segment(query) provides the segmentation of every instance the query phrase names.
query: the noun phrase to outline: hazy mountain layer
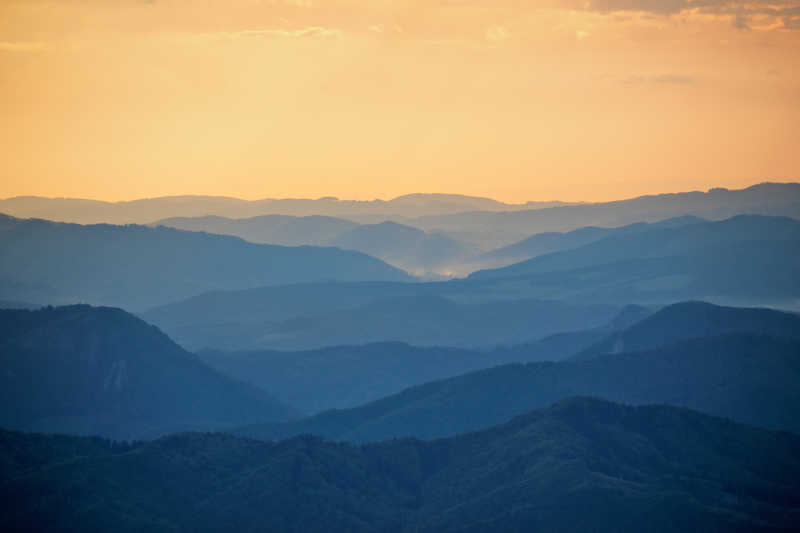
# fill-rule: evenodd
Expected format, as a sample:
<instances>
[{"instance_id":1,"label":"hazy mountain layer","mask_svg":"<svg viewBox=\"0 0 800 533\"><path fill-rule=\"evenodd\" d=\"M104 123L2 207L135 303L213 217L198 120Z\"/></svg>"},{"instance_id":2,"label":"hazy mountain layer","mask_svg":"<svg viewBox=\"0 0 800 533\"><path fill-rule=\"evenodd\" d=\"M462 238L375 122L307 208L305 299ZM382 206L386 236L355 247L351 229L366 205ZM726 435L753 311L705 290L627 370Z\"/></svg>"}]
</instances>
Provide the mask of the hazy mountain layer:
<instances>
[{"instance_id":1,"label":"hazy mountain layer","mask_svg":"<svg viewBox=\"0 0 800 533\"><path fill-rule=\"evenodd\" d=\"M532 297L577 299L583 301L668 302L678 300L696 299L738 302L769 303L781 302L790 306L800 295L800 285L796 281L800 273L800 222L787 217L737 216L723 221L693 224L676 228L658 228L632 234L614 236L570 250L543 255L505 268L475 272L468 278L473 281L494 282L497 289L519 287Z\"/></svg>"},{"instance_id":2,"label":"hazy mountain layer","mask_svg":"<svg viewBox=\"0 0 800 533\"><path fill-rule=\"evenodd\" d=\"M610 320L619 308L615 306L566 304L560 302L533 300L506 300L462 303L435 293L436 286L398 285L351 284L309 285L255 291L257 296L246 293L214 293L157 309L142 315L146 320L159 326L180 344L192 350L208 348L231 350L273 349L280 350L306 350L329 346L387 342L401 342L424 346L490 347L528 342L553 333L601 326ZM314 292L307 301L300 298L309 292Z\"/></svg>"},{"instance_id":3,"label":"hazy mountain layer","mask_svg":"<svg viewBox=\"0 0 800 533\"><path fill-rule=\"evenodd\" d=\"M359 226L354 222L334 217L318 216L297 217L284 215L265 215L251 218L235 219L216 216L207 216L191 218L185 217L166 218L150 225L155 226L160 225L188 231L201 231L218 234L236 236L251 242L289 246L300 246L304 245L325 246L333 239Z\"/></svg>"},{"instance_id":4,"label":"hazy mountain layer","mask_svg":"<svg viewBox=\"0 0 800 533\"><path fill-rule=\"evenodd\" d=\"M47 303L67 303L80 302L119 306L135 310L185 298L211 290L244 288L319 280L375 280L408 281L410 277L406 273L361 253L330 248L306 247L293 248L255 244L233 237L142 226L79 225L0 217L0 299Z\"/></svg>"},{"instance_id":5,"label":"hazy mountain layer","mask_svg":"<svg viewBox=\"0 0 800 533\"><path fill-rule=\"evenodd\" d=\"M313 413L329 409L354 407L400 391L411 386L509 362L560 360L573 355L608 334L606 329L599 329L553 335L537 342L489 351L480 351L443 347L421 347L400 343L380 343L357 346L342 346L322 348L317 350L284 352L270 351L228 352L204 351L198 354L202 360L225 375L260 386L281 400L307 413Z\"/></svg>"},{"instance_id":6,"label":"hazy mountain layer","mask_svg":"<svg viewBox=\"0 0 800 533\"><path fill-rule=\"evenodd\" d=\"M701 302L686 302L666 307L643 320L609 336L577 354L573 359L587 359L606 353L618 353L651 349L667 343L685 339L715 336L731 333L746 333L795 340L800 340L800 316L769 309L723 307Z\"/></svg>"},{"instance_id":7,"label":"hazy mountain layer","mask_svg":"<svg viewBox=\"0 0 800 533\"><path fill-rule=\"evenodd\" d=\"M412 222L404 222L424 230L445 232L462 241L475 244L487 250L513 244L534 234L548 232L563 232L589 226L614 227L640 222L652 222L689 215L711 220L719 220L742 214L751 214L800 218L800 183L763 183L741 190L712 189L705 193L697 191L684 193L655 195L604 203L583 204L513 212L476 212L418 217Z\"/></svg>"},{"instance_id":8,"label":"hazy mountain layer","mask_svg":"<svg viewBox=\"0 0 800 533\"><path fill-rule=\"evenodd\" d=\"M451 195L412 194L388 201L358 202L326 198L315 200L294 199L246 201L237 199L193 196L158 198L115 203L99 202L90 200L23 197L0 200L0 211L19 217L35 217L62 221L88 223L147 223L171 217L203 217L211 215L233 218L247 218L270 214L290 215L299 217L319 215L350 219L359 223L374 224L389 220L431 232L443 233L460 242L486 250L490 250L514 244L535 234L547 232L565 232L588 226L617 227L639 222L652 222L688 215L717 220L741 214L800 217L800 183L763 183L741 190L713 189L707 192L695 192L655 195L604 203L566 204L555 202L537 202L515 205L505 204L488 199Z\"/></svg>"},{"instance_id":9,"label":"hazy mountain layer","mask_svg":"<svg viewBox=\"0 0 800 533\"><path fill-rule=\"evenodd\" d=\"M388 263L420 276L430 273L445 275L462 271L461 266L477 253L476 247L465 245L446 235L435 233L426 233L418 229L391 222L384 222L379 224L359 226L331 240L328 244L347 249L356 250L381 259Z\"/></svg>"},{"instance_id":10,"label":"hazy mountain layer","mask_svg":"<svg viewBox=\"0 0 800 533\"><path fill-rule=\"evenodd\" d=\"M476 255L477 249L467 246L445 235L426 233L418 229L393 222L360 225L348 220L322 216L294 217L282 215L268 215L244 219L233 219L211 216L192 218L175 218L165 219L153 224L185 230L237 236L251 242L292 246L308 245L331 246L358 251L385 261L397 267L419 276L434 274L444 275L452 270L459 272L468 259Z\"/></svg>"},{"instance_id":11,"label":"hazy mountain layer","mask_svg":"<svg viewBox=\"0 0 800 533\"><path fill-rule=\"evenodd\" d=\"M322 217L297 217L271 216L237 220L208 217L193 219L173 219L160 222L168 226L184 229L239 236L253 242L297 245L304 244L336 246L363 252L420 276L431 273L444 276L467 275L479 269L500 268L540 256L584 247L589 244L609 241L614 248L617 239L623 239L616 254L593 258L606 263L612 255L617 262L629 256L637 247L635 235L649 234L656 230L680 229L700 224L696 232L700 236L708 233L707 221L694 216L687 215L651 223L639 222L620 227L585 227L565 233L552 232L538 233L512 245L483 253L474 245L465 244L450 234L423 231L410 226L389 222L359 226L347 221ZM651 248L635 256L640 257L652 256L655 252ZM726 234L718 245L731 241L732 235ZM675 247L665 251L664 255L675 255ZM671 239L681 232L667 232ZM757 217L744 224L755 225ZM492 273L480 272L478 276L486 276ZM589 266L584 262L577 266ZM517 269L515 264L509 271Z\"/></svg>"},{"instance_id":12,"label":"hazy mountain layer","mask_svg":"<svg viewBox=\"0 0 800 533\"><path fill-rule=\"evenodd\" d=\"M554 334L534 342L482 351L440 347L422 347L399 343L380 343L355 346L328 347L315 350L286 352L274 351L238 351L234 352L202 351L198 354L204 361L221 372L234 378L251 383L269 391L281 400L308 413L312 413L328 409L353 407L400 391L411 386L464 373L470 371L512 362L553 361L565 359L602 340L618 329L624 328L647 315L647 310L630 305L607 324L594 329Z\"/></svg>"},{"instance_id":13,"label":"hazy mountain layer","mask_svg":"<svg viewBox=\"0 0 800 533\"><path fill-rule=\"evenodd\" d=\"M550 253L576 248L609 237L637 233L660 227L677 227L704 222L704 220L693 216L684 216L653 223L639 222L617 228L588 226L568 232L551 232L539 233L511 245L484 253L468 262L465 274L469 273L474 270L501 267Z\"/></svg>"},{"instance_id":14,"label":"hazy mountain layer","mask_svg":"<svg viewBox=\"0 0 800 533\"><path fill-rule=\"evenodd\" d=\"M574 248L609 237L636 233L659 227L676 227L702 222L700 218L688 216L671 219L652 224L641 222L618 228L586 227L566 233L547 233L537 234L510 246L483 253L475 246L462 243L448 235L434 232L428 233L413 227L389 221L360 225L347 220L321 216L293 217L279 214L242 219L233 219L213 216L165 219L153 224L185 230L236 236L252 242L292 246L308 245L333 246L365 253L419 276L446 276L465 275L482 268L502 267L548 253Z\"/></svg>"},{"instance_id":15,"label":"hazy mountain layer","mask_svg":"<svg viewBox=\"0 0 800 533\"><path fill-rule=\"evenodd\" d=\"M101 435L124 439L150 437L188 428L216 428L263 420L284 420L296 413L261 390L224 376L175 344L156 328L118 309L70 306L33 311L0 309L0 426L32 431Z\"/></svg>"},{"instance_id":16,"label":"hazy mountain layer","mask_svg":"<svg viewBox=\"0 0 800 533\"><path fill-rule=\"evenodd\" d=\"M94 531L176 531L384 532L573 531L613 532L622 531L679 532L690 531L787 531L797 522L800 503L800 436L755 429L674 407L625 407L592 399L573 399L480 432L432 442L401 439L362 447L329 443L308 436L279 443L258 442L219 434L182 434L128 447L86 439L0 433L0 461L6 474L0 492L6 508L0 520L3 530Z\"/></svg>"},{"instance_id":17,"label":"hazy mountain layer","mask_svg":"<svg viewBox=\"0 0 800 533\"><path fill-rule=\"evenodd\" d=\"M17 197L0 200L0 212L23 218L42 218L59 221L87 224L103 223L124 224L136 223L143 224L171 217L193 217L216 216L235 218L246 218L264 215L310 216L315 215L339 217L343 216L414 217L426 215L475 211L504 211L550 207L567 204L560 202L529 202L525 204L507 204L490 199L453 194L410 194L390 200L359 201L341 200L329 197L317 199L267 199L250 201L226 197L192 196L165 197L118 202L107 202L92 200L67 198Z\"/></svg>"},{"instance_id":18,"label":"hazy mountain layer","mask_svg":"<svg viewBox=\"0 0 800 533\"><path fill-rule=\"evenodd\" d=\"M337 440L372 441L404 436L434 438L456 434L501 423L517 415L573 395L590 395L630 404L666 403L688 407L741 422L764 427L800 431L800 342L745 335L730 335L682 341L648 351L605 355L586 361L505 365L419 386L356 408L325 412L299 421L242 428L241 434L261 438L279 438L310 433Z\"/></svg>"},{"instance_id":19,"label":"hazy mountain layer","mask_svg":"<svg viewBox=\"0 0 800 533\"><path fill-rule=\"evenodd\" d=\"M747 244L760 241L784 243L788 246L795 245L799 239L800 221L783 217L746 216L742 215L716 222L702 222L674 228L651 227L644 231L614 233L609 237L570 250L548 254L504 268L477 272L470 277L474 279L503 278L590 267L602 264L618 263L633 259L674 257L688 253L698 255L708 248L717 249L732 245ZM793 247L787 249L787 253L794 251Z\"/></svg>"},{"instance_id":20,"label":"hazy mountain layer","mask_svg":"<svg viewBox=\"0 0 800 533\"><path fill-rule=\"evenodd\" d=\"M207 294L151 310L143 315L187 347L229 349L310 349L328 345L391 341L430 345L485 346L520 343L561 331L590 329L606 322L611 316L602 313L602 306L634 303L659 306L685 300L703 300L730 305L797 307L800 293L800 221L777 217L741 216L718 222L705 222L678 227L657 227L638 233L607 238L572 250L548 254L502 269L478 272L466 279L443 283L391 284L322 284ZM554 317L537 312L536 301L560 302L570 307L600 310L595 316L584 314L585 323L553 322Z\"/></svg>"}]
</instances>

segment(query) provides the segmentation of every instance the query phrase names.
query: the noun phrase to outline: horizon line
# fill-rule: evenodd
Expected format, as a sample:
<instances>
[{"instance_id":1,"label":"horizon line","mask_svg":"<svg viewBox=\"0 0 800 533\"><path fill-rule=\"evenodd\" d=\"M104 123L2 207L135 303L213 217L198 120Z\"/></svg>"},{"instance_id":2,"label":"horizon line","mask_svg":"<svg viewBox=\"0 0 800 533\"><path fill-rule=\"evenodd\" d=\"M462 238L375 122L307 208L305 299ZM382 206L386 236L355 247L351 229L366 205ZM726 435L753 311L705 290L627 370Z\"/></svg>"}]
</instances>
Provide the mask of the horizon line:
<instances>
[{"instance_id":1,"label":"horizon line","mask_svg":"<svg viewBox=\"0 0 800 533\"><path fill-rule=\"evenodd\" d=\"M140 197L127 200L106 200L94 198L71 196L45 196L24 194L1 198L0 201L27 199L83 201L115 205L157 200L180 199L205 199L230 200L247 203L293 201L326 201L359 204L388 203L413 196L442 197L456 197L465 199L489 201L502 205L523 207L532 204L561 204L567 206L610 203L662 196L698 193L708 194L714 191L726 191L735 192L747 190L761 186L774 185L800 185L800 178L794 178L793 181L762 181L740 188L733 188L717 186L705 190L699 189L652 193L610 200L596 201L583 200L571 201L554 199L550 200L530 200L520 203L507 202L486 196L474 196L465 194L440 192L431 193L415 192L403 194L389 199L376 198L369 200L345 199L328 195L315 198L305 197L267 197L252 199L221 195L187 194Z\"/></svg>"}]
</instances>

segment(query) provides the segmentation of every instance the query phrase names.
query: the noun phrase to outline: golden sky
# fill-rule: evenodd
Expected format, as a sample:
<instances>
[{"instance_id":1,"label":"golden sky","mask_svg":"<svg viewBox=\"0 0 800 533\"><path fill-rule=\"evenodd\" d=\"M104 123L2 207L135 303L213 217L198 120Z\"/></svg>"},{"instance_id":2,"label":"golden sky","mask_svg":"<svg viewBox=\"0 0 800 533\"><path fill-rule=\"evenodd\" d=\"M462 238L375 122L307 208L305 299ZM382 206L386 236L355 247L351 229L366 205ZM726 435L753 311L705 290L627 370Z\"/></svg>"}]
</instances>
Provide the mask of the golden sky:
<instances>
[{"instance_id":1,"label":"golden sky","mask_svg":"<svg viewBox=\"0 0 800 533\"><path fill-rule=\"evenodd\" d=\"M617 199L647 193L749 185L763 180L785 181L800 178L800 0L740 2L707 0L0 0L0 197L20 195L66 196L116 200L178 194L213 194L246 198L335 196L352 199L388 198L411 192L449 192L493 197L504 201Z\"/></svg>"}]
</instances>

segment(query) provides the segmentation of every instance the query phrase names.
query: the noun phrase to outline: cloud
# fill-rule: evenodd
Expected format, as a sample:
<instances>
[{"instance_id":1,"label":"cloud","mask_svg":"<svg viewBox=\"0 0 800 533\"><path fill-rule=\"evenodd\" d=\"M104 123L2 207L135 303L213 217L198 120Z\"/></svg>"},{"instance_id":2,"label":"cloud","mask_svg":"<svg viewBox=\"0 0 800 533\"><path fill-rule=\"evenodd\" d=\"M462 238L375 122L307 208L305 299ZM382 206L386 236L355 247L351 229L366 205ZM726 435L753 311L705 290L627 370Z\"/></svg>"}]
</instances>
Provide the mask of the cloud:
<instances>
[{"instance_id":1,"label":"cloud","mask_svg":"<svg viewBox=\"0 0 800 533\"><path fill-rule=\"evenodd\" d=\"M780 18L784 29L791 30L800 30L800 7L794 7L794 8L782 10L779 13Z\"/></svg>"},{"instance_id":2,"label":"cloud","mask_svg":"<svg viewBox=\"0 0 800 533\"><path fill-rule=\"evenodd\" d=\"M686 8L688 4L686 0L590 0L588 4L585 4L587 10L600 12L633 11L646 12L660 14L670 14L677 13Z\"/></svg>"},{"instance_id":3,"label":"cloud","mask_svg":"<svg viewBox=\"0 0 800 533\"><path fill-rule=\"evenodd\" d=\"M771 29L782 25L782 29L797 29L800 24L800 0L548 0L539 1L535 6L516 0L466 0L460 1L440 0L439 4L454 9L459 8L504 11L515 16L533 13L540 9L583 11L606 15L629 13L644 13L656 16L671 16L680 14L697 13L722 16L726 20L731 16L734 27L741 29ZM755 14L773 18L769 24L751 25L750 20Z\"/></svg>"},{"instance_id":4,"label":"cloud","mask_svg":"<svg viewBox=\"0 0 800 533\"><path fill-rule=\"evenodd\" d=\"M328 28L317 26L306 27L294 29L278 28L242 30L237 32L221 34L222 36L232 38L267 38L278 37L301 38L338 38L342 36L342 31L335 28Z\"/></svg>"},{"instance_id":5,"label":"cloud","mask_svg":"<svg viewBox=\"0 0 800 533\"><path fill-rule=\"evenodd\" d=\"M630 76L622 80L623 84L630 85L642 85L646 84L661 85L690 85L696 83L696 79L692 76L679 74L663 74L661 75L648 76L636 75Z\"/></svg>"},{"instance_id":6,"label":"cloud","mask_svg":"<svg viewBox=\"0 0 800 533\"><path fill-rule=\"evenodd\" d=\"M495 43L505 41L508 37L508 32L505 27L496 25L490 27L486 29L485 34L485 39L490 42Z\"/></svg>"},{"instance_id":7,"label":"cloud","mask_svg":"<svg viewBox=\"0 0 800 533\"><path fill-rule=\"evenodd\" d=\"M48 47L47 43L39 42L0 42L0 52L37 52L46 50Z\"/></svg>"},{"instance_id":8,"label":"cloud","mask_svg":"<svg viewBox=\"0 0 800 533\"><path fill-rule=\"evenodd\" d=\"M729 0L687 0L686 9L693 10L706 14L732 16L732 24L735 28L743 30L786 29L800 29L800 1L794 0L787 2L768 0L735 1ZM759 25L753 23L754 17L759 19Z\"/></svg>"},{"instance_id":9,"label":"cloud","mask_svg":"<svg viewBox=\"0 0 800 533\"><path fill-rule=\"evenodd\" d=\"M93 33L107 32L114 40L129 35L136 39L143 35L188 42L237 38L334 39L351 36L451 44L455 46L499 48L501 43L518 44L546 39L548 30L564 23L564 32L572 41L585 41L591 32L591 40L600 43L610 35L607 25L616 24L625 31L640 27L648 31L669 18L699 24L726 24L742 31L800 30L800 0L536 0L293 0L155 0L149 3L145 0L73 0L58 3L51 0L0 0L8 15L15 15L25 22L14 24L15 34L4 36L8 42L0 43L0 52L36 51L51 48L62 49L68 41ZM47 9L30 9L30 4L45 4ZM71 15L79 23L71 26L67 20ZM81 27L80 31L66 31L73 26ZM83 20L91 20L93 24L81 26ZM551 19L560 19L552 24L543 25ZM183 11L187 16L175 16Z\"/></svg>"},{"instance_id":10,"label":"cloud","mask_svg":"<svg viewBox=\"0 0 800 533\"><path fill-rule=\"evenodd\" d=\"M738 29L743 30L750 30L751 28L749 24L747 15L741 13L737 13L733 20L733 26Z\"/></svg>"},{"instance_id":11,"label":"cloud","mask_svg":"<svg viewBox=\"0 0 800 533\"><path fill-rule=\"evenodd\" d=\"M692 76L671 74L653 76L650 80L653 83L661 84L682 85L693 84L696 80Z\"/></svg>"}]
</instances>

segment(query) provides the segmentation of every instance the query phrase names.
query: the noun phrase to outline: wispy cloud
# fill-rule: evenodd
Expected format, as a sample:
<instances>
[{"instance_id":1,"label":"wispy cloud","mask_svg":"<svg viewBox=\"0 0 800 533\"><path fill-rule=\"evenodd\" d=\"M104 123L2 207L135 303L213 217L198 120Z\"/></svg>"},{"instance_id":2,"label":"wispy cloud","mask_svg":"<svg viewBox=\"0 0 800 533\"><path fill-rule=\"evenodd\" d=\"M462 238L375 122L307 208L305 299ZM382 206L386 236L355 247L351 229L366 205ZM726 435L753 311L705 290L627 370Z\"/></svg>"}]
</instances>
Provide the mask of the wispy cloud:
<instances>
[{"instance_id":1,"label":"wispy cloud","mask_svg":"<svg viewBox=\"0 0 800 533\"><path fill-rule=\"evenodd\" d=\"M46 50L49 47L47 43L41 42L4 42L0 41L0 52L37 52Z\"/></svg>"},{"instance_id":2,"label":"wispy cloud","mask_svg":"<svg viewBox=\"0 0 800 533\"><path fill-rule=\"evenodd\" d=\"M502 26L496 25L490 27L486 29L485 33L485 37L487 41L494 43L505 41L508 37L508 32L506 28Z\"/></svg>"},{"instance_id":3,"label":"wispy cloud","mask_svg":"<svg viewBox=\"0 0 800 533\"><path fill-rule=\"evenodd\" d=\"M692 76L679 74L663 74L659 75L651 75L647 76L639 75L632 75L622 80L622 83L626 85L642 85L646 84L659 85L690 85L696 83L696 78Z\"/></svg>"},{"instance_id":4,"label":"wispy cloud","mask_svg":"<svg viewBox=\"0 0 800 533\"><path fill-rule=\"evenodd\" d=\"M278 37L309 38L338 38L342 36L342 30L335 28L328 28L317 26L312 26L303 28L289 29L284 28L270 29L244 30L237 32L225 34L231 37L238 38Z\"/></svg>"}]
</instances>

